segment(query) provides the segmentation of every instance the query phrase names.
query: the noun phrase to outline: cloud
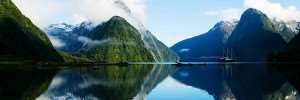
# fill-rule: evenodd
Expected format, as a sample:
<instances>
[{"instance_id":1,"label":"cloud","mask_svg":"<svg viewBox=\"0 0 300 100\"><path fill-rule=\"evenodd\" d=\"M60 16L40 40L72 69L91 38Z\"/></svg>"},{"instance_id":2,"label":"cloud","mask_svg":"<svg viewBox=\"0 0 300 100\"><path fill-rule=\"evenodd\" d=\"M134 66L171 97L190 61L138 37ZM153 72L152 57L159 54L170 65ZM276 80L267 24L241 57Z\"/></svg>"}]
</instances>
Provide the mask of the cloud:
<instances>
[{"instance_id":1,"label":"cloud","mask_svg":"<svg viewBox=\"0 0 300 100\"><path fill-rule=\"evenodd\" d=\"M29 17L33 22L34 23L39 26L44 27L50 23L49 21L58 21L54 18L57 17L62 14L63 14L63 5L58 2L53 2L50 0L12 0L25 16Z\"/></svg>"},{"instance_id":2,"label":"cloud","mask_svg":"<svg viewBox=\"0 0 300 100\"><path fill-rule=\"evenodd\" d=\"M184 49L180 49L179 53L180 51L180 53L189 52L191 50L187 48L182 48Z\"/></svg>"},{"instance_id":3,"label":"cloud","mask_svg":"<svg viewBox=\"0 0 300 100\"><path fill-rule=\"evenodd\" d=\"M103 44L104 43L111 41L109 40L111 39L99 40L93 40L87 37L81 36L77 39L85 45L88 45L92 47Z\"/></svg>"},{"instance_id":4,"label":"cloud","mask_svg":"<svg viewBox=\"0 0 300 100\"><path fill-rule=\"evenodd\" d=\"M210 11L204 12L204 15L211 16L215 16L219 17L219 19L227 21L232 20L238 20L240 18L241 14L241 11L243 10L236 8L226 8L228 9L220 10Z\"/></svg>"},{"instance_id":5,"label":"cloud","mask_svg":"<svg viewBox=\"0 0 300 100\"><path fill-rule=\"evenodd\" d=\"M65 46L66 45L65 42L64 42L61 40L53 36L49 35L48 36L51 41L52 45L56 48L60 48Z\"/></svg>"},{"instance_id":6,"label":"cloud","mask_svg":"<svg viewBox=\"0 0 300 100\"><path fill-rule=\"evenodd\" d=\"M243 8L228 8L220 10L216 10L212 11L204 12L204 15L210 16L214 16L218 17L222 20L226 20L239 19L242 13L242 11L244 11L248 8L255 8L267 14L270 18L275 19L277 19L283 21L299 21L300 19L300 12L295 6L291 5L285 7L279 3L270 1L271 0L244 0L244 3Z\"/></svg>"},{"instance_id":7,"label":"cloud","mask_svg":"<svg viewBox=\"0 0 300 100\"><path fill-rule=\"evenodd\" d=\"M67 22L73 24L77 24L83 21L88 20L92 21L97 24L98 24L109 19L113 16L121 16L127 19L128 19L133 16L140 22L144 23L146 20L145 7L144 0L63 0L65 1L59 0L13 0L13 1L22 12L26 16L30 18L33 22L41 28L44 28L50 24L54 24L63 22ZM122 2L123 6L121 7L119 3L117 2ZM131 15L129 15L127 10L130 10ZM124 8L125 6L127 9L126 11Z\"/></svg>"},{"instance_id":8,"label":"cloud","mask_svg":"<svg viewBox=\"0 0 300 100\"><path fill-rule=\"evenodd\" d=\"M300 12L295 6L291 5L287 6L288 7L283 7L280 3L272 2L269 0L245 0L244 2L244 6L247 8L255 8L262 11L263 12L267 14L270 18L274 18L285 21L290 21L295 20L299 21L300 17Z\"/></svg>"}]
</instances>

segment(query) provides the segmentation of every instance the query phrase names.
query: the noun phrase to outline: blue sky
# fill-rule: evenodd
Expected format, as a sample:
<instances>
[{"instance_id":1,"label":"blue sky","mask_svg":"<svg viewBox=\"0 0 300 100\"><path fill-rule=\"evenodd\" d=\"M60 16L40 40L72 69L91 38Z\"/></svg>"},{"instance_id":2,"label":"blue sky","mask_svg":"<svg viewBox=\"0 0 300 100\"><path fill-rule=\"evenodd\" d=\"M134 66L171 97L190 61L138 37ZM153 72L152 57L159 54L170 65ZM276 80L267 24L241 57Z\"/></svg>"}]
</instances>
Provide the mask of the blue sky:
<instances>
[{"instance_id":1,"label":"blue sky","mask_svg":"<svg viewBox=\"0 0 300 100\"><path fill-rule=\"evenodd\" d=\"M204 33L214 26L214 24L222 20L224 20L218 16L209 16L205 15L206 12L211 11L217 11L231 8L238 9L242 11L248 7L245 7L244 0L172 0L172 2L169 0L148 0L146 3L147 7L146 12L147 10L147 21L146 26L161 40L169 46L171 46L178 41ZM276 2L282 4L283 7L286 7L292 5L296 6L298 9L300 6L300 0L267 0L271 2ZM260 0L255 0L258 1Z\"/></svg>"},{"instance_id":2,"label":"blue sky","mask_svg":"<svg viewBox=\"0 0 300 100\"><path fill-rule=\"evenodd\" d=\"M180 41L207 32L213 25L222 20L238 20L242 12L249 7L259 9L271 17L280 19L284 21L295 20L299 21L300 17L300 0L119 0L124 2L132 12L133 15L141 22L160 40L168 46L171 46ZM77 24L86 20L90 20L99 23L109 19L111 16L118 15L127 18L127 15L112 4L113 0L42 0L13 0L22 12L41 28L44 28L50 24L66 22L70 24Z\"/></svg>"},{"instance_id":3,"label":"blue sky","mask_svg":"<svg viewBox=\"0 0 300 100\"><path fill-rule=\"evenodd\" d=\"M173 45L176 42L189 37L195 36L208 31L214 24L221 20L220 18L216 17L212 17L204 15L204 12L211 10L215 10L233 7L237 7L241 8L243 4L241 0L187 0L173 0L171 2L168 0L149 0L146 2L147 8L146 10L147 14L147 21L146 26L161 40L169 46Z\"/></svg>"}]
</instances>

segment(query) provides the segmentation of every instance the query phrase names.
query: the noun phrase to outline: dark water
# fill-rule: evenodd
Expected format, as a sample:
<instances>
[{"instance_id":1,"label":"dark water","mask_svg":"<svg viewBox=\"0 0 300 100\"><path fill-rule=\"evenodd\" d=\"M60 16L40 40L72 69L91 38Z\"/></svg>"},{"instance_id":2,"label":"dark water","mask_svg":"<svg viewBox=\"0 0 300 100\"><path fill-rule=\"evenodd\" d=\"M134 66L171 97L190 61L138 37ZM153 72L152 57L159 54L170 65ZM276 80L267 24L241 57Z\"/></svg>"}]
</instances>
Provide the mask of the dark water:
<instances>
[{"instance_id":1,"label":"dark water","mask_svg":"<svg viewBox=\"0 0 300 100\"><path fill-rule=\"evenodd\" d=\"M294 64L275 64L245 63L223 64L219 64L214 64L183 65L153 64L144 65L142 64L123 66L84 66L75 68L72 66L57 66L53 67L37 66L25 68L20 68L6 67L0 68L0 94L1 100L31 100L35 99L40 100L300 100L298 92L300 86L299 82L300 76L298 65Z\"/></svg>"}]
</instances>

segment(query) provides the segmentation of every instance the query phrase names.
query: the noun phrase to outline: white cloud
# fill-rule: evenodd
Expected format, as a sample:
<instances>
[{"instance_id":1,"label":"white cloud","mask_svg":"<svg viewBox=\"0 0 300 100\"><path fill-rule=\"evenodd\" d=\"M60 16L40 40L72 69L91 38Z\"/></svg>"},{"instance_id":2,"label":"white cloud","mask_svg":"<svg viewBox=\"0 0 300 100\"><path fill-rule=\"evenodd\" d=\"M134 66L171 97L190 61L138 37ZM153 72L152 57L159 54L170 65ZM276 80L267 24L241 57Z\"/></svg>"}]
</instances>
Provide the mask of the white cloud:
<instances>
[{"instance_id":1,"label":"white cloud","mask_svg":"<svg viewBox=\"0 0 300 100\"><path fill-rule=\"evenodd\" d=\"M92 47L103 44L104 43L106 43L110 41L111 39L97 40L93 40L89 38L82 36L81 36L77 39L80 41L85 45L88 45Z\"/></svg>"},{"instance_id":2,"label":"white cloud","mask_svg":"<svg viewBox=\"0 0 300 100\"><path fill-rule=\"evenodd\" d=\"M274 19L274 18L279 20L286 21L300 21L300 12L295 6L291 5L285 7L279 3L273 2L269 0L244 0L244 7L242 8L230 8L219 10L204 12L204 15L210 16L214 16L218 17L222 20L226 20L239 19L241 15L242 11L246 10L248 8L255 8L267 14L270 18Z\"/></svg>"},{"instance_id":3,"label":"white cloud","mask_svg":"<svg viewBox=\"0 0 300 100\"><path fill-rule=\"evenodd\" d=\"M284 21L288 21L295 20L299 21L300 17L300 12L295 6L291 5L287 6L288 7L283 7L280 3L272 2L269 0L245 0L244 2L244 6L247 8L255 8L262 11L262 12L266 13L269 17L279 19Z\"/></svg>"},{"instance_id":4,"label":"white cloud","mask_svg":"<svg viewBox=\"0 0 300 100\"><path fill-rule=\"evenodd\" d=\"M219 19L227 21L232 20L238 20L240 18L241 14L241 11L243 11L237 8L226 8L228 9L220 10L212 11L204 12L204 15L211 16L215 16L219 17Z\"/></svg>"},{"instance_id":5,"label":"white cloud","mask_svg":"<svg viewBox=\"0 0 300 100\"><path fill-rule=\"evenodd\" d=\"M13 0L13 1L16 5L22 12L25 16L29 17L35 24L39 26L44 27L48 24L49 24L49 21L52 20L56 17L61 14L63 14L63 5L58 2L53 2L50 0Z\"/></svg>"},{"instance_id":6,"label":"white cloud","mask_svg":"<svg viewBox=\"0 0 300 100\"><path fill-rule=\"evenodd\" d=\"M71 22L74 22L70 24L76 24L81 23L85 21L87 21L87 19L83 16L82 16L79 14L74 14L71 18Z\"/></svg>"},{"instance_id":7,"label":"white cloud","mask_svg":"<svg viewBox=\"0 0 300 100\"><path fill-rule=\"evenodd\" d=\"M128 15L124 9L121 9L120 5L119 5L114 2L123 2L123 6L129 9L130 9L132 15L137 19L141 22L144 23L146 19L144 0L64 0L66 1L58 0L13 0L13 1L18 7L22 12L24 14L28 17L37 25L41 28L44 28L50 24L54 24L63 22L67 22L73 24L78 24L78 23L86 20L90 20L97 24L107 20L113 16L121 16L127 19L132 16Z\"/></svg>"},{"instance_id":8,"label":"white cloud","mask_svg":"<svg viewBox=\"0 0 300 100\"><path fill-rule=\"evenodd\" d=\"M53 36L49 35L48 36L51 41L52 45L56 48L60 48L65 46L66 45L65 42L64 42L61 40Z\"/></svg>"},{"instance_id":9,"label":"white cloud","mask_svg":"<svg viewBox=\"0 0 300 100\"><path fill-rule=\"evenodd\" d=\"M187 48L184 48L179 51L181 53L185 52L189 52L191 50Z\"/></svg>"}]
</instances>

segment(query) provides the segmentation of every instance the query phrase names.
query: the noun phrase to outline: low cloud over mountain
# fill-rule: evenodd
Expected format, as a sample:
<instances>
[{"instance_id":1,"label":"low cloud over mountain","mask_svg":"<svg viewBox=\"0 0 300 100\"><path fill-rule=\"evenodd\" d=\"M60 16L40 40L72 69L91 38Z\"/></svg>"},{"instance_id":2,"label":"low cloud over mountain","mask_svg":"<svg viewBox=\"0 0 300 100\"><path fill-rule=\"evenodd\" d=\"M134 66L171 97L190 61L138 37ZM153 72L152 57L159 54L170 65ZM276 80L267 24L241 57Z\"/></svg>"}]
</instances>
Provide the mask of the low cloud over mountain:
<instances>
[{"instance_id":1,"label":"low cloud over mountain","mask_svg":"<svg viewBox=\"0 0 300 100\"><path fill-rule=\"evenodd\" d=\"M145 9L144 0L63 0L65 1L57 0L12 0L18 7L22 12L24 14L28 17L37 25L41 28L44 28L51 24L60 23L66 21L71 24L78 24L82 22L87 20L92 21L96 24L109 20L113 16L121 16L127 19L132 16L135 16L139 21L143 23L146 19L145 14ZM130 11L131 15L128 15L128 11Z\"/></svg>"}]
</instances>

